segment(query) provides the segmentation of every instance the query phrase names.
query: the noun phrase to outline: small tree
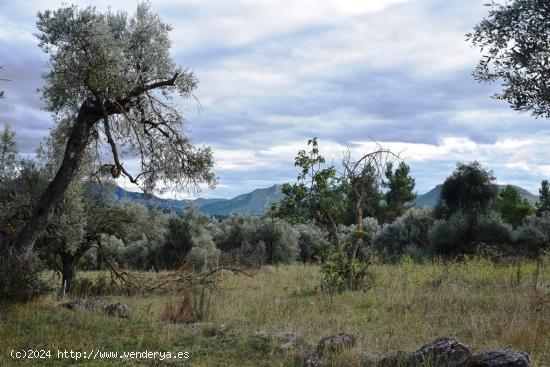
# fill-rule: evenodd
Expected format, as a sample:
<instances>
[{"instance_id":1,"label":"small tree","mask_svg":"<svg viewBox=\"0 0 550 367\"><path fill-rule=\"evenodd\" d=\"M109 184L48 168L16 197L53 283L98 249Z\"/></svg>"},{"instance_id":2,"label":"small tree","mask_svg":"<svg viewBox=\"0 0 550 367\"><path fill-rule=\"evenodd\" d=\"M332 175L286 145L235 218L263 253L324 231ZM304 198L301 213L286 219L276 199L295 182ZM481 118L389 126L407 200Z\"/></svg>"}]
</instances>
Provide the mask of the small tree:
<instances>
[{"instance_id":1,"label":"small tree","mask_svg":"<svg viewBox=\"0 0 550 367\"><path fill-rule=\"evenodd\" d=\"M534 212L534 208L526 201L528 200L522 198L518 190L514 186L508 185L501 191L493 206L496 212L498 212L504 220L515 228L522 224L523 219Z\"/></svg>"},{"instance_id":2,"label":"small tree","mask_svg":"<svg viewBox=\"0 0 550 367\"><path fill-rule=\"evenodd\" d=\"M294 164L302 170L297 177L298 182L294 184L284 184L282 190L284 197L275 209L275 215L289 220L294 223L303 223L311 219L327 230L332 240L336 243L336 247L340 248L337 225L346 214L347 204L347 187L342 184L342 180L333 164L325 168L325 158L320 154L317 139L314 138L308 141L308 146L311 146L311 151L307 152L303 150L299 151Z\"/></svg>"},{"instance_id":3,"label":"small tree","mask_svg":"<svg viewBox=\"0 0 550 367\"><path fill-rule=\"evenodd\" d=\"M498 195L498 187L492 182L496 179L492 171L485 169L476 161L465 164L458 163L455 170L445 181L441 189L440 200L435 210L439 216L448 217L460 211L474 219L480 215L486 213L492 200Z\"/></svg>"},{"instance_id":4,"label":"small tree","mask_svg":"<svg viewBox=\"0 0 550 367\"><path fill-rule=\"evenodd\" d=\"M546 211L550 211L550 186L548 180L543 180L541 183L541 187L539 190L539 199L537 203L536 204L537 211L536 212L537 216L542 216L542 213Z\"/></svg>"},{"instance_id":5,"label":"small tree","mask_svg":"<svg viewBox=\"0 0 550 367\"><path fill-rule=\"evenodd\" d=\"M383 185L387 190L384 196L387 205L386 206L383 211L384 221L389 222L393 221L395 218L403 214L407 208L416 197L416 193L414 192L415 180L410 174L410 168L405 162L401 161L395 171L393 169L393 164L390 162L386 165L385 178Z\"/></svg>"}]
</instances>

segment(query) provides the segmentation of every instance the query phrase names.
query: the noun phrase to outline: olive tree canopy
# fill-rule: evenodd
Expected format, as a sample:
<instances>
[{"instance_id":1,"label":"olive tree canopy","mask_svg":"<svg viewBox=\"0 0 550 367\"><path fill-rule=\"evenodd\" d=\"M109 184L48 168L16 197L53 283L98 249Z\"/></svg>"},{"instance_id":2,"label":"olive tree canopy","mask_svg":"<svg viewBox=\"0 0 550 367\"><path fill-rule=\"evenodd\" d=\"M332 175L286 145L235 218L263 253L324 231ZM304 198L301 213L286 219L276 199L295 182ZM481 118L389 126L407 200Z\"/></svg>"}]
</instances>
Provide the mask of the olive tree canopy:
<instances>
[{"instance_id":1,"label":"olive tree canopy","mask_svg":"<svg viewBox=\"0 0 550 367\"><path fill-rule=\"evenodd\" d=\"M109 173L115 178L123 176L150 192L158 185L189 189L203 183L213 186L216 180L211 170L213 163L210 147L194 147L183 132L183 116L173 99L176 95L187 99L198 84L192 72L176 65L169 52L171 44L168 35L171 27L150 11L149 4L139 4L134 15L130 16L123 12L99 12L93 7L82 9L72 6L39 13L37 24L40 46L50 59L50 70L44 74L45 83L42 92L46 107L64 127L66 143L65 153L57 173L37 204L32 217L15 241L16 246L30 250L38 235L50 221L55 203L59 200L78 170L84 153L92 151L96 158L98 171ZM134 171L124 165L124 158L132 158L140 162Z\"/></svg>"},{"instance_id":2,"label":"olive tree canopy","mask_svg":"<svg viewBox=\"0 0 550 367\"><path fill-rule=\"evenodd\" d=\"M516 0L494 2L489 4L490 10L488 16L477 24L471 33L467 34L467 39L475 46L481 49L482 57L474 72L475 78L480 81L494 82L499 81L503 83L502 90L495 95L496 99L507 100L516 111L530 111L534 116L550 118L550 3L546 0Z\"/></svg>"}]
</instances>

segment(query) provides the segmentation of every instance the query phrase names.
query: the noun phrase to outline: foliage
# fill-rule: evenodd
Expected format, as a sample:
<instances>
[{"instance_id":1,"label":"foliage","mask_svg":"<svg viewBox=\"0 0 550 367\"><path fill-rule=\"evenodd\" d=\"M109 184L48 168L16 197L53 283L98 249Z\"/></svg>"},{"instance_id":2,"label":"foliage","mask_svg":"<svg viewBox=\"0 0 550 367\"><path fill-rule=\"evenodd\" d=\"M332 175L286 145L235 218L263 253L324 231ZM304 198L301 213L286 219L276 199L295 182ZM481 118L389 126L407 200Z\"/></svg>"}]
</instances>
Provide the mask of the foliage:
<instances>
[{"instance_id":1,"label":"foliage","mask_svg":"<svg viewBox=\"0 0 550 367\"><path fill-rule=\"evenodd\" d=\"M227 218L220 224L219 229L215 236L215 241L218 247L223 251L229 251L233 249L239 248L247 244L251 244L256 242L255 236L257 227L257 219L247 214L233 214Z\"/></svg>"},{"instance_id":2,"label":"foliage","mask_svg":"<svg viewBox=\"0 0 550 367\"><path fill-rule=\"evenodd\" d=\"M34 253L33 256L24 258L16 253L14 249L10 247L4 242L0 242L0 299L8 301L27 302L45 294L52 290L50 283L42 279L40 275L44 268L43 264Z\"/></svg>"},{"instance_id":3,"label":"foliage","mask_svg":"<svg viewBox=\"0 0 550 367\"><path fill-rule=\"evenodd\" d=\"M373 247L388 259L395 260L405 253L406 248L413 245L422 248L428 247L429 240L428 235L429 229L433 222L432 210L425 208L411 208L392 223L383 225L373 239Z\"/></svg>"},{"instance_id":4,"label":"foliage","mask_svg":"<svg viewBox=\"0 0 550 367\"><path fill-rule=\"evenodd\" d=\"M262 219L259 224L257 235L257 241L265 243L266 261L271 264L283 263L288 264L292 263L297 260L299 251L299 232L289 223L281 219L268 217Z\"/></svg>"},{"instance_id":5,"label":"foliage","mask_svg":"<svg viewBox=\"0 0 550 367\"><path fill-rule=\"evenodd\" d=\"M429 232L429 240L433 250L437 254L447 257L459 255L474 254L477 250L486 253L491 250L496 249L500 251L505 250L514 242L514 234L511 225L504 222L498 215L489 213L480 217L473 221L471 217L461 212L457 212L447 219L439 220L435 221Z\"/></svg>"},{"instance_id":6,"label":"foliage","mask_svg":"<svg viewBox=\"0 0 550 367\"><path fill-rule=\"evenodd\" d=\"M386 222L390 222L403 213L406 209L406 205L411 203L416 197L416 193L414 193L415 179L410 176L410 168L403 160L394 171L392 162L387 163L385 174L386 179L383 183L383 185L388 191L383 195L387 205L384 209L384 218Z\"/></svg>"},{"instance_id":7,"label":"foliage","mask_svg":"<svg viewBox=\"0 0 550 367\"><path fill-rule=\"evenodd\" d=\"M497 99L506 100L516 111L529 111L535 116L550 118L550 98L548 92L547 78L550 72L550 65L548 61L548 50L550 46L550 6L547 1L525 0L515 0L503 2L492 2L488 16L477 24L467 37L472 44L480 48L482 52L482 57L474 72L475 79L485 82L499 82L503 89L494 95Z\"/></svg>"},{"instance_id":8,"label":"foliage","mask_svg":"<svg viewBox=\"0 0 550 367\"><path fill-rule=\"evenodd\" d=\"M453 214L447 219L436 220L429 230L428 235L430 245L435 253L444 256L450 256L465 252L472 252L471 243L468 241L471 228L467 216L460 211Z\"/></svg>"},{"instance_id":9,"label":"foliage","mask_svg":"<svg viewBox=\"0 0 550 367\"><path fill-rule=\"evenodd\" d=\"M533 257L540 257L546 250L550 249L550 213L544 211L541 216L530 216L525 219L522 226L516 230L516 237L515 244L518 252Z\"/></svg>"},{"instance_id":10,"label":"foliage","mask_svg":"<svg viewBox=\"0 0 550 367\"><path fill-rule=\"evenodd\" d=\"M214 177L210 170L212 166L212 152L206 147L195 149L181 132L182 120L181 114L170 98L175 92L187 98L198 84L192 73L175 65L170 55L170 42L168 36L171 27L150 11L148 3L141 3L132 17L122 12L99 13L94 7L79 9L75 6L64 7L54 11L48 10L38 13L37 36L43 51L50 56L51 70L44 75L45 85L42 90L47 109L58 115L73 116L91 96L101 118L105 118L104 127L95 126L96 133L95 137L109 143L114 162L108 164L114 177L123 174L133 181L142 176L146 189L151 189L160 181L180 185L202 182L213 183ZM118 144L125 146L124 154L138 154L140 158L140 176L134 176L123 167L121 160L123 151ZM158 90L160 93L145 93L149 90Z\"/></svg>"},{"instance_id":11,"label":"foliage","mask_svg":"<svg viewBox=\"0 0 550 367\"><path fill-rule=\"evenodd\" d=\"M486 246L488 245L502 248L514 243L514 233L511 224L497 215L489 214L481 217L477 225L475 239L482 246Z\"/></svg>"},{"instance_id":12,"label":"foliage","mask_svg":"<svg viewBox=\"0 0 550 367\"><path fill-rule=\"evenodd\" d=\"M17 157L17 147L15 139L15 133L9 124L5 124L4 128L0 134L0 183L6 182L8 180L13 179L16 173Z\"/></svg>"},{"instance_id":13,"label":"foliage","mask_svg":"<svg viewBox=\"0 0 550 367\"><path fill-rule=\"evenodd\" d=\"M536 205L537 211L536 209L537 216L541 216L543 212L548 211L550 211L550 186L548 180L543 180L541 183L541 187L539 190L539 200L536 204Z\"/></svg>"},{"instance_id":14,"label":"foliage","mask_svg":"<svg viewBox=\"0 0 550 367\"><path fill-rule=\"evenodd\" d=\"M533 214L534 209L527 200L522 198L518 190L514 187L508 184L500 193L493 205L493 209L508 223L514 227L521 225L523 219L529 215Z\"/></svg>"},{"instance_id":15,"label":"foliage","mask_svg":"<svg viewBox=\"0 0 550 367\"><path fill-rule=\"evenodd\" d=\"M464 214L471 216L474 219L478 216L487 212L490 204L496 196L498 192L497 187L493 182L495 178L492 171L488 170L483 167L476 161L465 164L458 162L455 170L445 181L442 187L440 197L440 201L437 206L436 213L438 217L447 218L460 211Z\"/></svg>"},{"instance_id":16,"label":"foliage","mask_svg":"<svg viewBox=\"0 0 550 367\"><path fill-rule=\"evenodd\" d=\"M333 165L325 167L325 158L320 154L317 139L313 138L307 142L311 149L308 153L304 150L299 151L295 159L295 166L300 168L296 184L284 184L282 190L284 197L275 209L275 214L279 217L287 219L292 223L299 223L310 220L325 228L337 243L337 225L345 215L347 207L346 194L346 189L342 184L341 179L338 175L336 169Z\"/></svg>"},{"instance_id":17,"label":"foliage","mask_svg":"<svg viewBox=\"0 0 550 367\"><path fill-rule=\"evenodd\" d=\"M329 292L337 292L347 290L358 290L366 286L368 281L372 281L373 274L369 270L369 262L365 260L360 260L354 257L350 257L345 252L339 251L333 251L325 263L320 266L321 280L321 284L322 288ZM344 247L351 247L349 244Z\"/></svg>"},{"instance_id":18,"label":"foliage","mask_svg":"<svg viewBox=\"0 0 550 367\"><path fill-rule=\"evenodd\" d=\"M333 246L328 239L328 233L324 230L312 223L304 223L296 226L295 228L298 232L299 236L299 257L301 261L305 263L307 262L316 263L325 261L330 253L333 249Z\"/></svg>"}]
</instances>

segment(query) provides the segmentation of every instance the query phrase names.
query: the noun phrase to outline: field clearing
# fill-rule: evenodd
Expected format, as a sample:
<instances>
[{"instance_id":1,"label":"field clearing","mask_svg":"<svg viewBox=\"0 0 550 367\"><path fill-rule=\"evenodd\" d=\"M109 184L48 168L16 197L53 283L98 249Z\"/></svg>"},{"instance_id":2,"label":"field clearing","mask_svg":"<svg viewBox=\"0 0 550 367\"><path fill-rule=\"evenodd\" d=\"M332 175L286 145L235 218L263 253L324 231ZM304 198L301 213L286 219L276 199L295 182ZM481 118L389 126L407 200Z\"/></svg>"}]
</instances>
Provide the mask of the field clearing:
<instances>
[{"instance_id":1,"label":"field clearing","mask_svg":"<svg viewBox=\"0 0 550 367\"><path fill-rule=\"evenodd\" d=\"M226 277L214 298L207 323L195 325L172 324L161 321L160 316L165 305L181 298L178 294L153 294L133 297L119 296L102 297L103 302L123 302L134 310L131 320L119 319L85 311L71 311L60 308L54 295L25 305L2 306L0 318L0 365L57 366L75 364L70 360L27 360L14 362L7 352L13 349L71 349L77 351L96 349L122 351L142 350L159 351L181 350L190 352L189 360L179 363L127 360L123 365L191 365L204 366L227 365L301 365L292 351L282 351L258 333L298 332L309 343L314 344L322 337L339 332L347 332L357 336L363 349L373 353L388 354L400 350L411 351L441 336L453 336L471 347L473 351L510 347L528 352L536 366L550 366L550 266L546 265L536 278L536 263L526 261L520 265L496 265L484 259L471 259L463 262L416 264L406 260L397 265L373 265L374 281L368 289L331 295L321 291L318 266L301 265L265 267L252 275L238 274ZM79 361L82 365L113 366L112 360ZM93 276L98 274L82 272L80 277Z\"/></svg>"}]
</instances>

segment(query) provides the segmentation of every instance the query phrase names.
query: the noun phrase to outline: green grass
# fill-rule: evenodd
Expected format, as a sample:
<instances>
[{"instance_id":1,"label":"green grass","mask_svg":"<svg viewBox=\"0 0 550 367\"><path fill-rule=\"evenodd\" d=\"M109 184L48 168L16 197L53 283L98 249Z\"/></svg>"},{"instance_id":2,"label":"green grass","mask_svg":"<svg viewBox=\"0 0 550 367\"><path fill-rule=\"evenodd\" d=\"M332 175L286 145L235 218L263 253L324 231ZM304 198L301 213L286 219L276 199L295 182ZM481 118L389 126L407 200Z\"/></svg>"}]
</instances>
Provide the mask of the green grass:
<instances>
[{"instance_id":1,"label":"green grass","mask_svg":"<svg viewBox=\"0 0 550 367\"><path fill-rule=\"evenodd\" d=\"M517 266L497 265L482 259L472 259L464 262L454 262L446 266L438 262L420 265L405 261L398 265L372 265L376 280L368 290L329 295L319 290L320 275L318 267L300 265L263 268L252 276L242 274L226 277L221 286L221 290L213 299L208 323L200 325L179 325L162 322L160 316L165 305L182 297L174 293L127 297L103 297L105 302L120 302L128 304L135 311L131 320L123 320L84 311L71 311L60 308L53 295L25 305L4 305L0 311L0 365L43 366L65 366L80 365L103 366L120 365L109 361L35 360L13 361L8 354L11 349L71 349L77 351L100 349L107 351L188 351L191 358L180 364L130 360L123 365L183 365L204 366L229 365L245 366L268 365L299 365L293 350L281 352L274 341L257 334L263 332L273 334L286 331L299 332L308 343L314 344L322 337L338 332L348 332L357 336L363 348L369 352L385 354L401 350L415 350L421 345L442 336L454 336L471 347L473 351L510 347L528 352L536 366L550 366L550 267L544 268L534 288L535 263L522 263L519 274Z\"/></svg>"}]
</instances>

